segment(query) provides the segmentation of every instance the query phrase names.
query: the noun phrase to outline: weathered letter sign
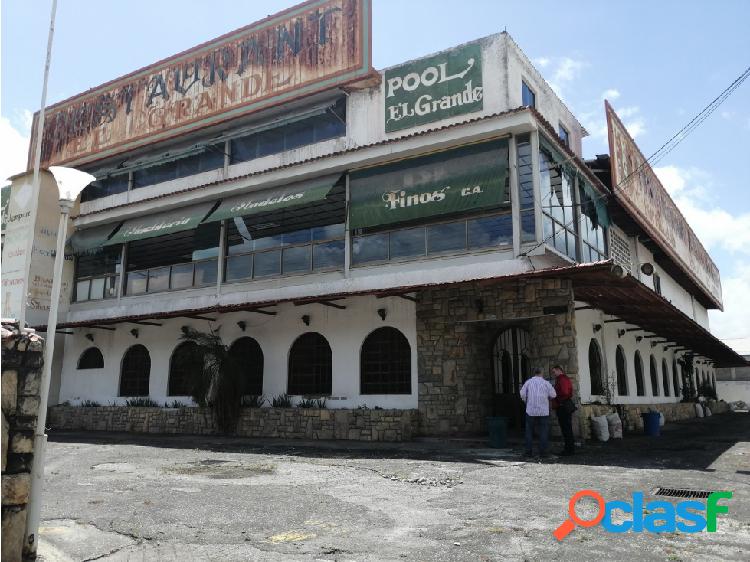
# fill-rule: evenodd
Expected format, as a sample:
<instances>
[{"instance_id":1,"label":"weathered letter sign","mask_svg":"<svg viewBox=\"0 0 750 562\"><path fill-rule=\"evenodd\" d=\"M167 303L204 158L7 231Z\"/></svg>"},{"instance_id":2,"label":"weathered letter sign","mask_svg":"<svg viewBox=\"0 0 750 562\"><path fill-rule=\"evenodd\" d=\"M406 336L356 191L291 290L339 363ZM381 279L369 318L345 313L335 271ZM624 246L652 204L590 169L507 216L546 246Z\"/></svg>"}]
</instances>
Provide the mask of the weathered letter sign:
<instances>
[{"instance_id":1,"label":"weathered letter sign","mask_svg":"<svg viewBox=\"0 0 750 562\"><path fill-rule=\"evenodd\" d=\"M440 120L448 117L483 110L483 97L481 47L475 43L396 67L385 72L385 131L390 132Z\"/></svg>"},{"instance_id":2,"label":"weathered letter sign","mask_svg":"<svg viewBox=\"0 0 750 562\"><path fill-rule=\"evenodd\" d=\"M110 156L149 143L179 135L319 91L357 80L370 73L370 0L312 0L290 9L58 104L47 109L42 150L42 165L79 164Z\"/></svg>"}]
</instances>

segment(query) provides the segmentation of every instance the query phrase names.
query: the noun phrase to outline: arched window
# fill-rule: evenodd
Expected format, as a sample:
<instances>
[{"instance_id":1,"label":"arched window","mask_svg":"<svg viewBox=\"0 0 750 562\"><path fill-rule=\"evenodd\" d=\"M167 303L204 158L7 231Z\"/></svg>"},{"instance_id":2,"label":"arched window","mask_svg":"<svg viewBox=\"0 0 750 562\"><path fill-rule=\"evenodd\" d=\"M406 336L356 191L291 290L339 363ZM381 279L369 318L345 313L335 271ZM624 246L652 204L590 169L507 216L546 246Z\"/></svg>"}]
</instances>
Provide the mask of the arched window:
<instances>
[{"instance_id":1,"label":"arched window","mask_svg":"<svg viewBox=\"0 0 750 562\"><path fill-rule=\"evenodd\" d=\"M588 353L590 380L591 395L595 395L600 396L605 394L602 373L602 361L599 346L596 340L592 338L590 342Z\"/></svg>"},{"instance_id":2,"label":"arched window","mask_svg":"<svg viewBox=\"0 0 750 562\"><path fill-rule=\"evenodd\" d=\"M712 379L712 385L714 390L716 390L716 381L715 374L713 374L711 375Z\"/></svg>"},{"instance_id":3,"label":"arched window","mask_svg":"<svg viewBox=\"0 0 750 562\"><path fill-rule=\"evenodd\" d=\"M643 372L643 365L640 353L636 350L634 357L634 366L636 382L636 388L638 396L645 396L645 384Z\"/></svg>"},{"instance_id":4,"label":"arched window","mask_svg":"<svg viewBox=\"0 0 750 562\"><path fill-rule=\"evenodd\" d=\"M129 348L124 355L121 366L121 371L119 395L128 397L131 396L149 396L150 356L148 350L142 345L138 344Z\"/></svg>"},{"instance_id":5,"label":"arched window","mask_svg":"<svg viewBox=\"0 0 750 562\"><path fill-rule=\"evenodd\" d=\"M239 367L242 377L242 394L259 396L263 394L263 385L264 357L262 349L256 340L250 337L241 337L234 342L229 349L229 354Z\"/></svg>"},{"instance_id":6,"label":"arched window","mask_svg":"<svg viewBox=\"0 0 750 562\"><path fill-rule=\"evenodd\" d=\"M627 371L627 366L624 352L621 346L617 346L616 357L617 393L621 396L628 396Z\"/></svg>"},{"instance_id":7,"label":"arched window","mask_svg":"<svg viewBox=\"0 0 750 562\"><path fill-rule=\"evenodd\" d=\"M666 359L663 359L662 364L662 380L664 392L664 396L670 396L669 375L668 367Z\"/></svg>"},{"instance_id":8,"label":"arched window","mask_svg":"<svg viewBox=\"0 0 750 562\"><path fill-rule=\"evenodd\" d=\"M361 394L411 394L411 350L408 340L399 330L389 327L383 327L375 330L366 337L362 345L360 359Z\"/></svg>"},{"instance_id":9,"label":"arched window","mask_svg":"<svg viewBox=\"0 0 750 562\"><path fill-rule=\"evenodd\" d=\"M98 348L94 347L90 347L83 352L79 358L77 366L78 369L99 369L104 367L104 362L102 354Z\"/></svg>"},{"instance_id":10,"label":"arched window","mask_svg":"<svg viewBox=\"0 0 750 562\"><path fill-rule=\"evenodd\" d=\"M658 369L656 361L652 354L650 357L650 375L652 391L652 396L659 396Z\"/></svg>"},{"instance_id":11,"label":"arched window","mask_svg":"<svg viewBox=\"0 0 750 562\"><path fill-rule=\"evenodd\" d=\"M192 394L195 383L202 375L203 369L203 356L198 345L194 342L190 341L186 341L179 344L174 350L170 359L170 363L168 385L168 396L188 396Z\"/></svg>"},{"instance_id":12,"label":"arched window","mask_svg":"<svg viewBox=\"0 0 750 562\"><path fill-rule=\"evenodd\" d=\"M675 397L681 397L681 388L679 382L678 368L676 359L673 359L672 368L672 373L674 393Z\"/></svg>"},{"instance_id":13,"label":"arched window","mask_svg":"<svg viewBox=\"0 0 750 562\"><path fill-rule=\"evenodd\" d=\"M288 393L294 395L330 395L332 387L332 352L327 340L321 334L314 332L308 332L298 337L292 345L289 356L288 373Z\"/></svg>"}]
</instances>

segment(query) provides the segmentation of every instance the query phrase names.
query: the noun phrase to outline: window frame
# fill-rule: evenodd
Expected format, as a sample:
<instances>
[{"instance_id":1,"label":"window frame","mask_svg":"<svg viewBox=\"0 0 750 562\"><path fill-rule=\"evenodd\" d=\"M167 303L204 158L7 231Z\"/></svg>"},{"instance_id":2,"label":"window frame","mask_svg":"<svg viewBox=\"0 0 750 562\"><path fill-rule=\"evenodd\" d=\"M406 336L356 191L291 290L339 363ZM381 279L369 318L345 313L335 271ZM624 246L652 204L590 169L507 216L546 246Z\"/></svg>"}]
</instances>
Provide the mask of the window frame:
<instances>
[{"instance_id":1,"label":"window frame","mask_svg":"<svg viewBox=\"0 0 750 562\"><path fill-rule=\"evenodd\" d=\"M595 337L590 339L588 353L589 368L590 390L590 394L596 396L605 396L606 392L605 387L605 383L603 375L603 364L601 348ZM592 350L594 350L596 354L598 363L598 371L597 378L599 387L595 390L601 390L601 392L595 392L594 375L591 364Z\"/></svg>"},{"instance_id":2,"label":"window frame","mask_svg":"<svg viewBox=\"0 0 750 562\"><path fill-rule=\"evenodd\" d=\"M360 348L360 395L409 395L413 394L412 381L412 353L411 346L405 334L393 326L381 326L370 332L364 339ZM383 354L385 352L385 359L374 359L373 355ZM365 377L381 378L378 382L370 380L365 381ZM368 345L379 347L372 350L367 348ZM376 372L376 368L385 369ZM366 387L378 387L373 389Z\"/></svg>"},{"instance_id":3,"label":"window frame","mask_svg":"<svg viewBox=\"0 0 750 562\"><path fill-rule=\"evenodd\" d=\"M570 148L570 132L560 121L558 124L558 136L561 141L566 147Z\"/></svg>"},{"instance_id":4,"label":"window frame","mask_svg":"<svg viewBox=\"0 0 750 562\"><path fill-rule=\"evenodd\" d=\"M537 94L535 90L529 86L528 82L524 79L522 79L521 92L521 107L527 107L536 108L536 100ZM525 103L525 91L528 91L531 97L531 105Z\"/></svg>"},{"instance_id":5,"label":"window frame","mask_svg":"<svg viewBox=\"0 0 750 562\"><path fill-rule=\"evenodd\" d=\"M262 347L256 339L250 336L243 335L234 340L228 349L228 354L231 358L233 351L237 353L237 346L246 344L252 347L252 350L246 349L240 355L238 364L242 370L246 367L248 362L252 365L252 369L248 369L242 372L241 383L241 394L244 396L252 395L259 396L263 395L265 359ZM249 354L255 361L247 361ZM250 377L244 376L251 370ZM244 353L249 350L251 353ZM259 392L252 392L257 389ZM259 385L254 387L251 385Z\"/></svg>"},{"instance_id":6,"label":"window frame","mask_svg":"<svg viewBox=\"0 0 750 562\"><path fill-rule=\"evenodd\" d=\"M167 396L171 397L178 396L192 396L192 390L187 388L182 388L174 389L173 386L177 386L173 381L175 365L176 360L183 361L188 361L187 365L179 365L184 372L180 373L181 379L180 384L189 384L191 376L200 375L200 373L191 372L192 368L203 370L203 365L198 366L192 363L202 357L200 347L195 342L187 340L179 343L172 351L170 356L167 387ZM178 356L178 352L191 354L185 358ZM176 392L176 390L188 390L188 392Z\"/></svg>"},{"instance_id":7,"label":"window frame","mask_svg":"<svg viewBox=\"0 0 750 562\"><path fill-rule=\"evenodd\" d=\"M77 362L76 370L86 370L103 369L105 365L103 355L98 347L94 346L90 346L83 351L80 355ZM98 355L97 359L100 365L96 366L82 366L85 360L89 359L90 362L89 356L93 354L95 351Z\"/></svg>"},{"instance_id":8,"label":"window frame","mask_svg":"<svg viewBox=\"0 0 750 562\"><path fill-rule=\"evenodd\" d=\"M310 331L299 335L290 346L287 365L287 394L298 396L313 396L320 397L331 396L332 392L333 370L333 357L332 350L327 338L318 332ZM311 390L305 387L305 381L293 380L293 379L308 377L314 378L312 383L306 382L307 386L312 388L312 392L297 392L301 390ZM298 346L306 345L310 348L313 343L318 349L298 349ZM317 341L305 342L303 338L311 339L314 337ZM303 352L309 354L296 357L295 352L302 354ZM326 370L327 372L315 372L318 370ZM312 360L308 355L313 355ZM321 386L315 388L316 384Z\"/></svg>"},{"instance_id":9,"label":"window frame","mask_svg":"<svg viewBox=\"0 0 750 562\"><path fill-rule=\"evenodd\" d=\"M617 392L618 396L629 396L629 385L627 363L627 358L623 348L619 344L616 348L616 366L617 388ZM622 365L622 370L620 369L620 365ZM624 394L622 391L624 388Z\"/></svg>"},{"instance_id":10,"label":"window frame","mask_svg":"<svg viewBox=\"0 0 750 562\"><path fill-rule=\"evenodd\" d=\"M126 349L121 362L118 389L118 397L146 397L150 395L150 376L151 362L150 353L144 345L140 344L134 344ZM129 358L131 353L135 353L136 349L140 352L141 348L145 352L145 356L137 357L144 362L146 374L137 379L135 383L128 383L141 386L145 382L146 391L145 394L139 389L137 394L127 393L123 393L123 378L125 374L126 362ZM137 365L129 368L135 370L143 365Z\"/></svg>"}]
</instances>

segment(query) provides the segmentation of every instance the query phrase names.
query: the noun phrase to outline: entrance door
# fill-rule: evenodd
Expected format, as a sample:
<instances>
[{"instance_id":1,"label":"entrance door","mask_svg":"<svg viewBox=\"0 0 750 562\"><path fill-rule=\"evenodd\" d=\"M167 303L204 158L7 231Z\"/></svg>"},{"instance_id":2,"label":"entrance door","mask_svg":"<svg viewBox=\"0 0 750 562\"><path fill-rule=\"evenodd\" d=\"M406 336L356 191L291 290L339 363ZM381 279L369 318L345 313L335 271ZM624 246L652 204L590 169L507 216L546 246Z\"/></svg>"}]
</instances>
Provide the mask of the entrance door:
<instances>
[{"instance_id":1,"label":"entrance door","mask_svg":"<svg viewBox=\"0 0 750 562\"><path fill-rule=\"evenodd\" d=\"M523 383L531 375L528 354L528 343L530 339L527 331L521 328L508 328L498 336L493 346L493 388L494 392L493 407L493 415L509 417L511 427L519 428L523 427L524 413L524 404L520 397L520 389Z\"/></svg>"}]
</instances>

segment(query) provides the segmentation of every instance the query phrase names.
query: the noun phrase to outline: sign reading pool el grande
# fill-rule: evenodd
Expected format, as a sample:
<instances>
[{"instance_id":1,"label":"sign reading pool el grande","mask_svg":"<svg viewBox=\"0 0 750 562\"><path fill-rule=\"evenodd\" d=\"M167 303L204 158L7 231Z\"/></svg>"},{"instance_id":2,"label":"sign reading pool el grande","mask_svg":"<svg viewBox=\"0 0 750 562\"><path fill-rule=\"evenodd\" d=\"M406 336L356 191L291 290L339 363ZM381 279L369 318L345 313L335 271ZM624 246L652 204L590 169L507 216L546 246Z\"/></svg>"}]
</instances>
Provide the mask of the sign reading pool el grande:
<instances>
[{"instance_id":1,"label":"sign reading pool el grande","mask_svg":"<svg viewBox=\"0 0 750 562\"><path fill-rule=\"evenodd\" d=\"M474 43L418 60L385 71L385 132L391 132L459 115L483 110L483 96L481 47L478 43Z\"/></svg>"}]
</instances>

